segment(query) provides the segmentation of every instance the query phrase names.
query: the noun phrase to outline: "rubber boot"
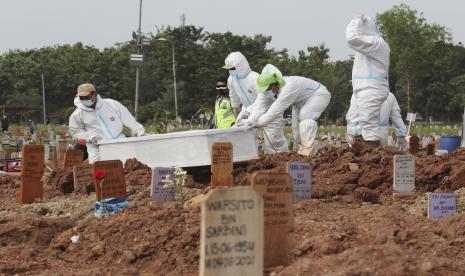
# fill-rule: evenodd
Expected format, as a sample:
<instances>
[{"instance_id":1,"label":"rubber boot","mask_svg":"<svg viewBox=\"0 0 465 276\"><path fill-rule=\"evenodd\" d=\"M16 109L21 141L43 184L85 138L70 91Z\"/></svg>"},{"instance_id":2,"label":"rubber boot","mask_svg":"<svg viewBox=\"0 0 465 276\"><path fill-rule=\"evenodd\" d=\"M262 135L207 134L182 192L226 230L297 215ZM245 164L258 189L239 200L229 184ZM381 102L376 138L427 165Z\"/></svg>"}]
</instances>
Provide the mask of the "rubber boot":
<instances>
[{"instance_id":1,"label":"rubber boot","mask_svg":"<svg viewBox=\"0 0 465 276\"><path fill-rule=\"evenodd\" d=\"M376 148L380 146L381 145L380 141L365 141L366 147L366 149L370 149L371 150Z\"/></svg>"},{"instance_id":2,"label":"rubber boot","mask_svg":"<svg viewBox=\"0 0 465 276\"><path fill-rule=\"evenodd\" d=\"M357 157L360 153L360 152L366 148L366 144L362 137L363 136L354 136L353 139L351 146L351 150Z\"/></svg>"}]
</instances>

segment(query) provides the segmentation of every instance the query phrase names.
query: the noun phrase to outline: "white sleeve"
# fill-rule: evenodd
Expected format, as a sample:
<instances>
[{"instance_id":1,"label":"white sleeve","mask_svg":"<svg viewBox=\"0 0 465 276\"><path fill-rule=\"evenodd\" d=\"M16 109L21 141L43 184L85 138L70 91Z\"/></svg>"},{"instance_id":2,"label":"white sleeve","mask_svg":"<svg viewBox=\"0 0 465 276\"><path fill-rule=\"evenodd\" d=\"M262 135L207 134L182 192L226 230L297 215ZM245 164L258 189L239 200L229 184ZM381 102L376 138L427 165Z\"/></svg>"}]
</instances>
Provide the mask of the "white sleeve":
<instances>
[{"instance_id":1,"label":"white sleeve","mask_svg":"<svg viewBox=\"0 0 465 276\"><path fill-rule=\"evenodd\" d=\"M69 131L73 138L80 140L85 140L86 142L90 142L91 138L92 138L90 133L86 130L84 125L82 121L80 120L78 110L74 111L76 112L73 112L69 119Z\"/></svg>"},{"instance_id":2,"label":"white sleeve","mask_svg":"<svg viewBox=\"0 0 465 276\"><path fill-rule=\"evenodd\" d=\"M294 86L295 87L289 86L285 86L281 92L277 99L270 107L266 113L259 118L258 123L259 126L265 126L274 120L282 117L284 112L294 103L299 93L299 88Z\"/></svg>"},{"instance_id":3,"label":"white sleeve","mask_svg":"<svg viewBox=\"0 0 465 276\"><path fill-rule=\"evenodd\" d=\"M379 36L370 36L360 35L360 28L363 23L361 19L355 18L350 21L346 29L346 40L350 48L369 57L376 58L377 51L382 45L387 43Z\"/></svg>"},{"instance_id":4,"label":"white sleeve","mask_svg":"<svg viewBox=\"0 0 465 276\"><path fill-rule=\"evenodd\" d=\"M251 113L249 116L248 121L251 122L255 122L264 114L265 114L268 109L273 103L275 101L274 96L275 95L268 95L265 93L258 93L257 97L253 104L246 109Z\"/></svg>"},{"instance_id":5,"label":"white sleeve","mask_svg":"<svg viewBox=\"0 0 465 276\"><path fill-rule=\"evenodd\" d=\"M241 105L241 101L239 96L235 90L232 82L232 78L230 77L228 77L227 84L229 91L229 95L232 108L233 108L237 107Z\"/></svg>"},{"instance_id":6,"label":"white sleeve","mask_svg":"<svg viewBox=\"0 0 465 276\"><path fill-rule=\"evenodd\" d=\"M397 101L395 97L393 97L393 100L390 115L390 119L396 130L396 132L397 136L401 137L405 137L407 134L407 129L402 119L402 117L400 111L401 111Z\"/></svg>"},{"instance_id":7,"label":"white sleeve","mask_svg":"<svg viewBox=\"0 0 465 276\"><path fill-rule=\"evenodd\" d=\"M117 101L113 101L113 103L117 108L120 115L121 120L124 126L128 127L131 131L133 136L140 136L144 134L145 130L143 126L139 123L136 120L126 107Z\"/></svg>"}]
</instances>

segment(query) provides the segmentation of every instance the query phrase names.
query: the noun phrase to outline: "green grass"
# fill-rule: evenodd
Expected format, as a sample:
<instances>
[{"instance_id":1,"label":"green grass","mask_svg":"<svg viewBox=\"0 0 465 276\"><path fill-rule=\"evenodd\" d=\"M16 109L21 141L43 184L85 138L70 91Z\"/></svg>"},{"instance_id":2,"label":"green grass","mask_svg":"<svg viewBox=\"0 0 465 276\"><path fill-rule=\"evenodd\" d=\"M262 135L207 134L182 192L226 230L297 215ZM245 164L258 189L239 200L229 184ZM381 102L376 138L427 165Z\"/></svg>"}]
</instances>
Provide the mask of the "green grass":
<instances>
[{"instance_id":1,"label":"green grass","mask_svg":"<svg viewBox=\"0 0 465 276\"><path fill-rule=\"evenodd\" d=\"M458 135L463 125L459 124L450 125L436 124L426 124L413 125L411 129L411 134L422 136L431 135L435 134L440 136L444 135L453 136ZM57 135L61 135L63 137L68 127L61 125L51 125L47 126L40 124L35 125L36 133L41 133L46 138L48 127ZM346 131L346 126L341 126L328 125L326 126L319 126L318 133L320 136L328 133L340 134L340 137L345 137ZM14 134L20 132L22 137L27 129L26 125L14 125L10 127L9 131L14 137ZM145 128L147 133L159 133L160 127L153 125L147 125ZM178 130L177 130L172 127L169 132L180 131L185 131L190 130L190 125L185 125ZM284 134L287 135L292 132L291 126L284 126ZM203 128L197 125L194 125L193 129L208 129L208 123ZM390 128L390 133L394 132L395 128ZM127 135L131 132L126 129L125 134Z\"/></svg>"}]
</instances>

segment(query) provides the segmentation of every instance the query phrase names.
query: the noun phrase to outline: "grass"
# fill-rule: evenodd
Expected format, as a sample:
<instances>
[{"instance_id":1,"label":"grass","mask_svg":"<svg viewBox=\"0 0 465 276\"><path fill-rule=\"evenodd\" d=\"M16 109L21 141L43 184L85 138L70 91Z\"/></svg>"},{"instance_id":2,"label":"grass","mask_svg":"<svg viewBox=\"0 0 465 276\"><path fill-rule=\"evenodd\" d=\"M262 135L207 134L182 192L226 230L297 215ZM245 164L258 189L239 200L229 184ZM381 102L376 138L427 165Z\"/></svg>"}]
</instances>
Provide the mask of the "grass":
<instances>
[{"instance_id":1,"label":"grass","mask_svg":"<svg viewBox=\"0 0 465 276\"><path fill-rule=\"evenodd\" d=\"M449 125L439 124L428 124L423 123L411 126L411 134L422 136L432 135L445 136L454 136L459 135L459 130L461 133L462 125L460 124ZM51 125L47 126L40 124L35 125L35 130L38 134L42 134L45 140L49 127L56 135L60 135L63 138L67 130L67 126L61 125ZM318 132L320 136L331 132L332 136L339 134L340 137L345 137L346 133L346 126L327 125L325 126L319 126ZM9 131L12 135L9 136L15 136L15 134L21 134L18 136L23 136L27 131L27 126L25 125L18 126L17 124L10 127ZM145 126L146 130L146 133L157 133L159 129L157 126L149 125L151 126ZM291 126L285 126L284 130L285 136L289 135L292 131ZM205 124L204 127L195 124L192 129L208 129L209 124ZM184 125L177 131L186 131L191 129L189 125ZM130 132L127 128L124 132L128 137ZM395 128L390 128L390 133L394 132ZM176 131L173 126L170 132ZM30 139L30 134L25 137Z\"/></svg>"}]
</instances>

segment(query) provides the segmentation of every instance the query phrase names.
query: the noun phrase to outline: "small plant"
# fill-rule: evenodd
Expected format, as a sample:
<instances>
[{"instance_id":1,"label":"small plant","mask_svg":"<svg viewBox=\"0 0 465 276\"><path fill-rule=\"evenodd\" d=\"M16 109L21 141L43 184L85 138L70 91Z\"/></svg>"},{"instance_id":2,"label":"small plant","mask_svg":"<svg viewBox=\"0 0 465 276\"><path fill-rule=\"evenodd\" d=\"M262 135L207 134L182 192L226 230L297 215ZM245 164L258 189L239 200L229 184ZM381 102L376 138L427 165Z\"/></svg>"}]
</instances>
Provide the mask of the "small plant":
<instances>
[{"instance_id":1,"label":"small plant","mask_svg":"<svg viewBox=\"0 0 465 276\"><path fill-rule=\"evenodd\" d=\"M175 178L174 180L170 179L169 175L167 175L165 179L162 180L163 186L163 188L166 192L166 194L169 194L171 190L174 194L174 200L179 202L183 205L186 197L185 182L187 178L187 171L185 171L180 167L175 167L174 170L174 174Z\"/></svg>"}]
</instances>

